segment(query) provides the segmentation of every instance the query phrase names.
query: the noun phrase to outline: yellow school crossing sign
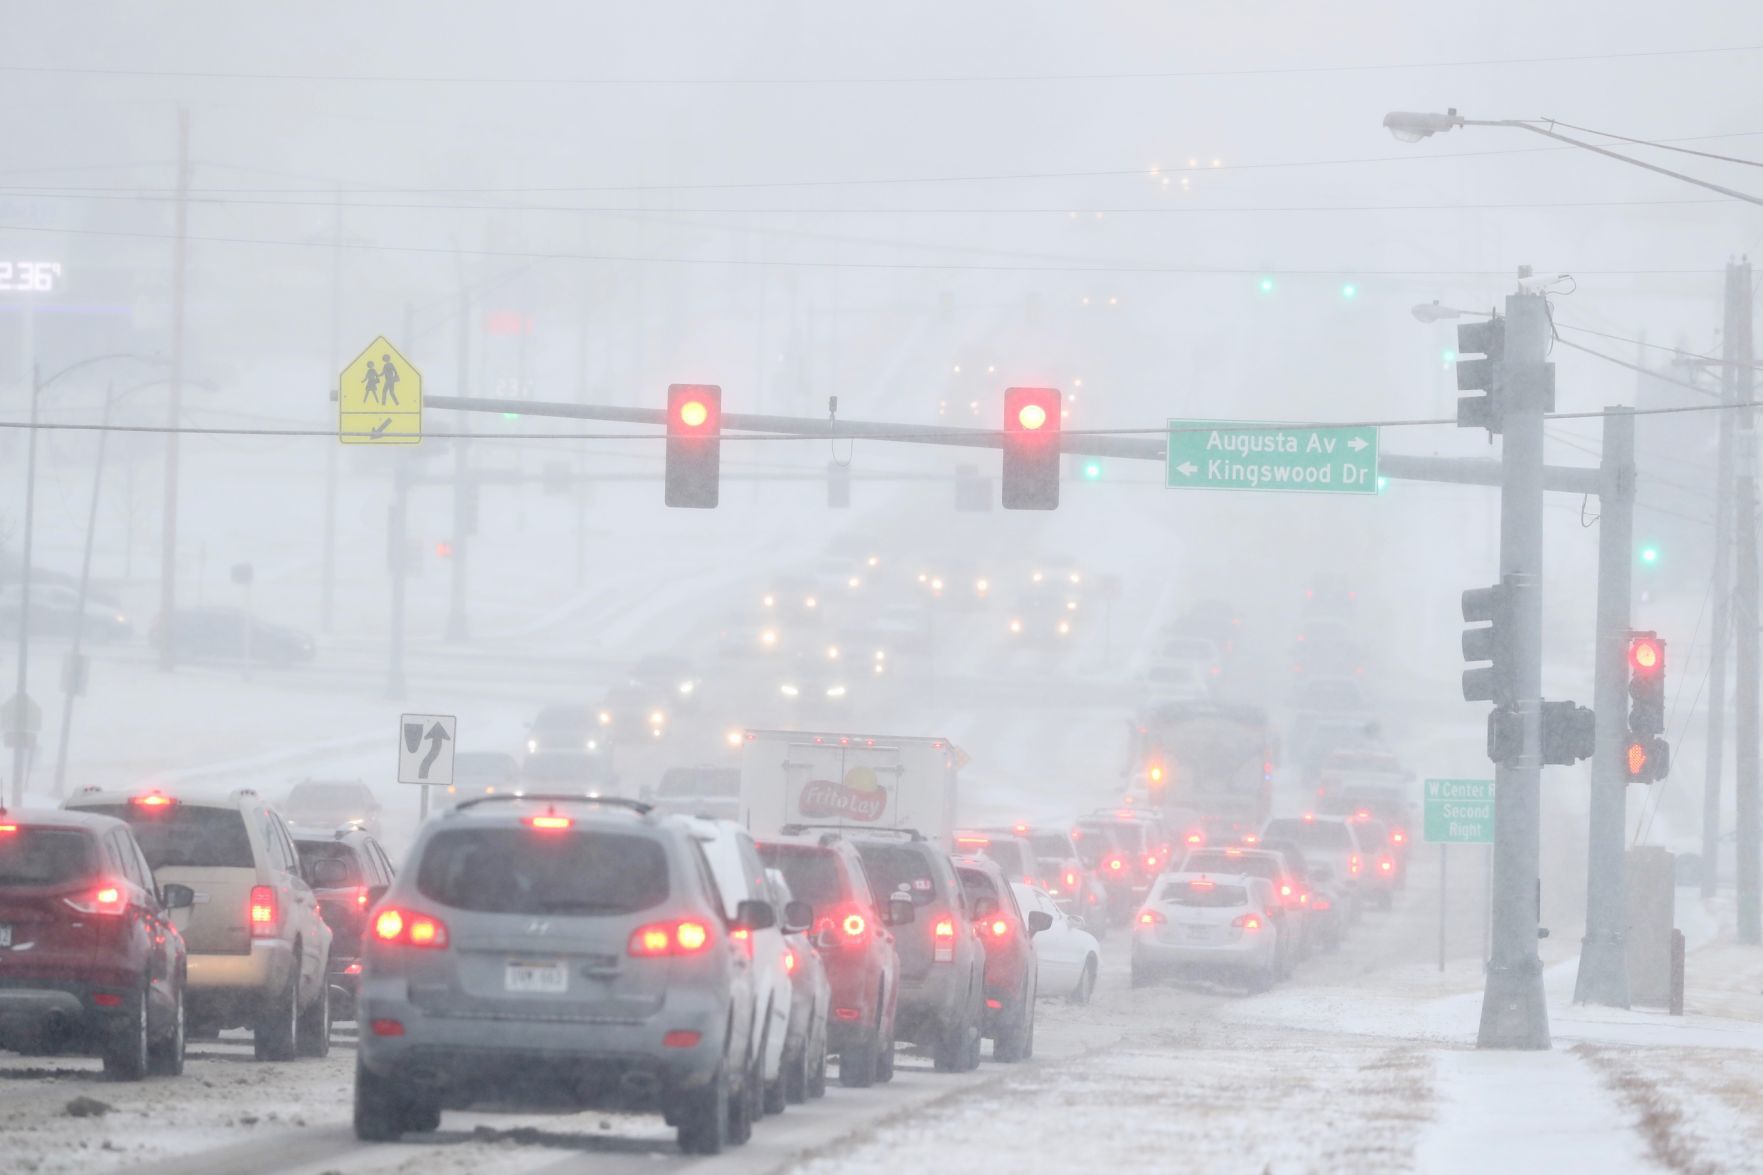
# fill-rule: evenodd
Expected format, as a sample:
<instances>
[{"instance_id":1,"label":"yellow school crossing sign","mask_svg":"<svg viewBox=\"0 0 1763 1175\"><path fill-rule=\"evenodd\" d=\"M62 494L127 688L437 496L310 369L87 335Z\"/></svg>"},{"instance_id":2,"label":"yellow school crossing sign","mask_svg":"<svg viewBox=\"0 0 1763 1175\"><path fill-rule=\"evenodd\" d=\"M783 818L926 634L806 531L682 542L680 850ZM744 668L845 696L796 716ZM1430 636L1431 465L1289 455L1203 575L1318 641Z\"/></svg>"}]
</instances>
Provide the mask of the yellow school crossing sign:
<instances>
[{"instance_id":1,"label":"yellow school crossing sign","mask_svg":"<svg viewBox=\"0 0 1763 1175\"><path fill-rule=\"evenodd\" d=\"M346 444L420 444L422 428L422 378L418 370L381 335L344 368L339 378L339 440Z\"/></svg>"}]
</instances>

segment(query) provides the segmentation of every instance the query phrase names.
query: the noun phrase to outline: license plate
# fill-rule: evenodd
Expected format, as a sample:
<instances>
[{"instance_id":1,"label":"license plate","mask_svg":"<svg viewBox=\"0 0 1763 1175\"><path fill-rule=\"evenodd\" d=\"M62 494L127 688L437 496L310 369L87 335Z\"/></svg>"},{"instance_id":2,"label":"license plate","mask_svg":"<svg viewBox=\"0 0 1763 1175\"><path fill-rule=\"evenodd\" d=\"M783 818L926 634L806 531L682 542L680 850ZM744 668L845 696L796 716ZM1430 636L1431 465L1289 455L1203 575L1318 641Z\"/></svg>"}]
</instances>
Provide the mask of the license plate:
<instances>
[{"instance_id":1,"label":"license plate","mask_svg":"<svg viewBox=\"0 0 1763 1175\"><path fill-rule=\"evenodd\" d=\"M13 933L10 925L0 924L0 947L11 947Z\"/></svg>"},{"instance_id":2,"label":"license plate","mask_svg":"<svg viewBox=\"0 0 1763 1175\"><path fill-rule=\"evenodd\" d=\"M568 973L562 963L541 963L510 961L507 965L505 976L505 987L508 992L536 994L559 994L567 991Z\"/></svg>"},{"instance_id":3,"label":"license plate","mask_svg":"<svg viewBox=\"0 0 1763 1175\"><path fill-rule=\"evenodd\" d=\"M1203 940L1209 937L1210 928L1206 926L1187 926L1186 929L1187 938L1195 940Z\"/></svg>"}]
</instances>

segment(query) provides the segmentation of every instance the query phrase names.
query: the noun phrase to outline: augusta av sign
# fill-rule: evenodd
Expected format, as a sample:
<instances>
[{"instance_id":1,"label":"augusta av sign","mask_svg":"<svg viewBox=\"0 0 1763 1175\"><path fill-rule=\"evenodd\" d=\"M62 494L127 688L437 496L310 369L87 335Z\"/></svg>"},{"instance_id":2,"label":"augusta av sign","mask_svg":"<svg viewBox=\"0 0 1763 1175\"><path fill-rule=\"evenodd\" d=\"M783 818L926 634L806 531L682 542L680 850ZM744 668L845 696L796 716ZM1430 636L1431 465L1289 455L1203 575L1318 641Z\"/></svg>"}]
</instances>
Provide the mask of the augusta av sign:
<instances>
[{"instance_id":1,"label":"augusta av sign","mask_svg":"<svg viewBox=\"0 0 1763 1175\"><path fill-rule=\"evenodd\" d=\"M1378 434L1374 426L1289 427L1271 423L1169 420L1165 483L1171 488L1186 488L1376 494Z\"/></svg>"}]
</instances>

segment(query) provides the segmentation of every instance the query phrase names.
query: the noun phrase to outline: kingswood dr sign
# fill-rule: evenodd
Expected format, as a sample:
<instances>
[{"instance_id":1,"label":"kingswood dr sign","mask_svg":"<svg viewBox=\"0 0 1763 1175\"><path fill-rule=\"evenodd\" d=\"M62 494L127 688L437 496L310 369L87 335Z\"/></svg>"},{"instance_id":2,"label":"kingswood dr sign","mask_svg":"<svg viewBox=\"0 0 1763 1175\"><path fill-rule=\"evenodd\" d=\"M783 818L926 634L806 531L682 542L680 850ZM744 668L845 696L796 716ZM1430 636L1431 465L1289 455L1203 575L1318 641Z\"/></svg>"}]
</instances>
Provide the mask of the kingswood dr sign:
<instances>
[{"instance_id":1,"label":"kingswood dr sign","mask_svg":"<svg viewBox=\"0 0 1763 1175\"><path fill-rule=\"evenodd\" d=\"M1189 488L1363 494L1377 493L1378 432L1375 426L1307 427L1248 422L1169 420L1165 483L1171 488Z\"/></svg>"}]
</instances>

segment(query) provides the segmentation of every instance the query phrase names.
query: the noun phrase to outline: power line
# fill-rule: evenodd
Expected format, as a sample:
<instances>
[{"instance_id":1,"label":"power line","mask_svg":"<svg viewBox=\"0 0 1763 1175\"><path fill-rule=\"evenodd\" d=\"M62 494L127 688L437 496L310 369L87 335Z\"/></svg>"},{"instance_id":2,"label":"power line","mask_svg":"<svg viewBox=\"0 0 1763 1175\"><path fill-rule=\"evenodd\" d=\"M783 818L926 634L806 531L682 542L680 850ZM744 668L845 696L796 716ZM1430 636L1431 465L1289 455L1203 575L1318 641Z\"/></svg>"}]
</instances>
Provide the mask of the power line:
<instances>
[{"instance_id":1,"label":"power line","mask_svg":"<svg viewBox=\"0 0 1763 1175\"><path fill-rule=\"evenodd\" d=\"M1554 126L1561 126L1577 132L1591 134L1613 140L1640 146L1653 147L1713 160L1754 167L1763 167L1763 161L1697 150L1673 145L1668 142L1635 138L1578 126L1546 117L1542 121Z\"/></svg>"},{"instance_id":2,"label":"power line","mask_svg":"<svg viewBox=\"0 0 1763 1175\"><path fill-rule=\"evenodd\" d=\"M259 71L183 70L93 66L0 64L0 73L221 81L451 85L542 86L828 86L1176 80L1412 70L1621 61L1755 52L1763 45L1741 45L1612 53L1412 62L1230 68L1198 70L942 75L832 75L783 77L693 76L613 77L509 75L397 75Z\"/></svg>"},{"instance_id":3,"label":"power line","mask_svg":"<svg viewBox=\"0 0 1763 1175\"><path fill-rule=\"evenodd\" d=\"M1344 275L1380 277L1505 277L1510 270L1434 269L1367 269L1355 266L1299 268L1228 267L1070 263L1013 265L940 262L840 261L736 257L724 258L553 252L388 244L383 243L250 237L186 235L185 239L193 243L324 249L430 255L456 255L509 259L752 268L854 270L877 271L946 271L1099 274L1158 274L1208 276L1243 276L1338 277ZM31 225L0 225L0 231L162 241L175 240L173 234L120 230L56 228ZM1595 276L1706 276L1719 271L1699 268L1618 269L1576 268L1574 272Z\"/></svg>"}]
</instances>

